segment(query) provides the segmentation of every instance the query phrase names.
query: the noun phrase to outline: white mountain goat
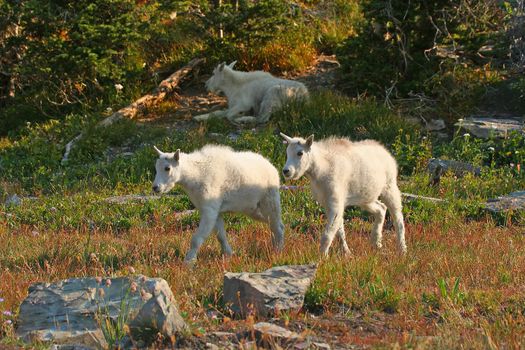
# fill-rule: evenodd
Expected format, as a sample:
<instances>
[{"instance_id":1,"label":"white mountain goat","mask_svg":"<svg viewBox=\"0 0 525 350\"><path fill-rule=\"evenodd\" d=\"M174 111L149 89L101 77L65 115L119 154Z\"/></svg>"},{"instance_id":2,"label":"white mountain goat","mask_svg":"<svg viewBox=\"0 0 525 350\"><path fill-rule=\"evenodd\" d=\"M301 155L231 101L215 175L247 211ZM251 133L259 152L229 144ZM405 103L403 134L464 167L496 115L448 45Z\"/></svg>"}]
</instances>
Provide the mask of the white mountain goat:
<instances>
[{"instance_id":1,"label":"white mountain goat","mask_svg":"<svg viewBox=\"0 0 525 350\"><path fill-rule=\"evenodd\" d=\"M266 159L261 155L251 152L236 152L229 147L216 145L208 145L190 154L181 153L179 149L173 153L164 153L155 147L159 157L156 163L156 174L152 190L158 193L169 192L178 182L200 213L200 221L198 229L192 236L191 247L185 258L185 262L192 264L196 259L197 252L204 241L210 234L212 230L216 231L223 253L228 256L232 254L232 249L228 243L221 213L226 212L235 212L245 214L256 220L269 223L273 236L273 245L278 250L282 250L284 239L284 226L281 220L280 195L279 190L280 182L278 170Z\"/></svg>"},{"instance_id":2,"label":"white mountain goat","mask_svg":"<svg viewBox=\"0 0 525 350\"><path fill-rule=\"evenodd\" d=\"M228 109L225 111L218 111L193 117L196 120L206 120L212 116L219 117L225 117L234 123L250 122L263 123L268 121L272 113L281 108L286 101L295 98L303 98L308 96L308 91L305 85L299 82L277 78L266 72L260 71L246 72L236 71L232 69L236 62L235 61L228 65L222 63L215 68L212 76L206 83L207 90L214 93L221 91L225 94L228 100ZM253 116L245 115L253 111Z\"/></svg>"},{"instance_id":3,"label":"white mountain goat","mask_svg":"<svg viewBox=\"0 0 525 350\"><path fill-rule=\"evenodd\" d=\"M356 205L374 215L374 225L372 231L372 242L378 248L382 247L382 230L387 207L390 212L395 223L399 247L402 252L406 254L405 231L402 211L401 194L397 184L397 163L391 154L381 145L377 141L368 140L357 142L352 142L345 138L329 138L315 143L313 134L306 139L300 138L293 138L281 133L288 144L287 149L287 160L282 172L286 179L296 180L304 175L310 179L312 191L315 198L325 209L328 220L321 241L321 252L326 256L336 233L341 240L343 248L346 254L350 253L345 237L343 214L346 206Z\"/></svg>"}]
</instances>

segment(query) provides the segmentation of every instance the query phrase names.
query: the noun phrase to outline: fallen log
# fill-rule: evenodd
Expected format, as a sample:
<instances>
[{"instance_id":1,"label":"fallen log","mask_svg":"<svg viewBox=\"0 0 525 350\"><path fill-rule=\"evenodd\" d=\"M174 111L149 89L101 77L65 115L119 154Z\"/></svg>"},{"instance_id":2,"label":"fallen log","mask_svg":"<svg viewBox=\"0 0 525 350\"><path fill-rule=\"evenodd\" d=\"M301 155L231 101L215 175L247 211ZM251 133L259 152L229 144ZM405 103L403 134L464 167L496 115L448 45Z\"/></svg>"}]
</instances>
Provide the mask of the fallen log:
<instances>
[{"instance_id":1,"label":"fallen log","mask_svg":"<svg viewBox=\"0 0 525 350\"><path fill-rule=\"evenodd\" d=\"M154 89L151 93L143 96L129 105L119 110L103 120L96 126L107 126L112 124L121 119L126 118L132 119L143 113L148 108L162 101L176 88L183 78L187 76L195 67L204 62L204 58L197 58L192 60L185 66L180 69L161 82L158 87ZM83 133L80 133L66 145L64 154L62 159L62 163L66 163L69 159L69 155L74 145L83 137Z\"/></svg>"}]
</instances>

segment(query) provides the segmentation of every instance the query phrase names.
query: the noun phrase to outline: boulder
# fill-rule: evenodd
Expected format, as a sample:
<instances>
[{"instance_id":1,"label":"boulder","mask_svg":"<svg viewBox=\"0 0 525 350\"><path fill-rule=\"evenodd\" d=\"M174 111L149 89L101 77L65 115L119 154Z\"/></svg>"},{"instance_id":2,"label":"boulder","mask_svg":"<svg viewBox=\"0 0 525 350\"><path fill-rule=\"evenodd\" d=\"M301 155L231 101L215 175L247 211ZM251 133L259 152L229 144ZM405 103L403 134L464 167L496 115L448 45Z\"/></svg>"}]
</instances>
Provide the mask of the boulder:
<instances>
[{"instance_id":1,"label":"boulder","mask_svg":"<svg viewBox=\"0 0 525 350\"><path fill-rule=\"evenodd\" d=\"M485 205L486 209L493 212L504 212L514 210L525 210L525 191L516 191L504 196L500 196L493 199L489 199Z\"/></svg>"},{"instance_id":2,"label":"boulder","mask_svg":"<svg viewBox=\"0 0 525 350\"><path fill-rule=\"evenodd\" d=\"M143 276L135 276L104 279L94 278L72 278L53 283L40 283L32 285L29 289L29 296L21 303L16 332L17 336L27 342L37 341L70 346L81 346L89 348L108 347L99 321L107 317L114 321L120 316L126 317L131 337L137 340L146 331L156 334L159 332L168 338L187 330L187 326L179 314L171 289L165 280L157 278L150 278Z\"/></svg>"},{"instance_id":3,"label":"boulder","mask_svg":"<svg viewBox=\"0 0 525 350\"><path fill-rule=\"evenodd\" d=\"M263 272L259 273L226 273L224 277L224 302L231 307L234 312L244 315L251 313L255 313L258 315L270 315L278 311L288 310L293 311L300 309L303 305L305 294L315 275L317 266L313 264L311 265L291 265L274 267Z\"/></svg>"},{"instance_id":4,"label":"boulder","mask_svg":"<svg viewBox=\"0 0 525 350\"><path fill-rule=\"evenodd\" d=\"M501 137L506 137L511 131L516 131L524 133L524 124L522 119L518 118L500 118L494 117L475 116L464 119L460 119L455 125L467 130L475 136L482 138L488 138L492 136Z\"/></svg>"},{"instance_id":5,"label":"boulder","mask_svg":"<svg viewBox=\"0 0 525 350\"><path fill-rule=\"evenodd\" d=\"M478 177L481 173L481 168L473 165L469 163L452 160L447 160L432 158L429 162L427 168L431 176L431 184L435 184L439 183L441 177L444 173L451 172L458 177L464 176L467 173L471 173Z\"/></svg>"}]
</instances>

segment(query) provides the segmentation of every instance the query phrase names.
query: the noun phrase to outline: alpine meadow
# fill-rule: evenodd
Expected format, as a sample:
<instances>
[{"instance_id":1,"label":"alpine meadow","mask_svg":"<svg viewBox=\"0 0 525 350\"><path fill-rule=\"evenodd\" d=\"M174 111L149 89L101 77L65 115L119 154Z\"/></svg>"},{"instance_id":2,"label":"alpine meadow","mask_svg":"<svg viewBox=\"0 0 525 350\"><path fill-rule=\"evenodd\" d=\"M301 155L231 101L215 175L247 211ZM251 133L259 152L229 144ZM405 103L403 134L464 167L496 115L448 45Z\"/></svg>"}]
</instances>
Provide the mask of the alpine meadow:
<instances>
[{"instance_id":1,"label":"alpine meadow","mask_svg":"<svg viewBox=\"0 0 525 350\"><path fill-rule=\"evenodd\" d=\"M525 168L525 68L525 0L240 0L232 1L104 0L84 1L0 0L0 349L525 349Z\"/></svg>"}]
</instances>

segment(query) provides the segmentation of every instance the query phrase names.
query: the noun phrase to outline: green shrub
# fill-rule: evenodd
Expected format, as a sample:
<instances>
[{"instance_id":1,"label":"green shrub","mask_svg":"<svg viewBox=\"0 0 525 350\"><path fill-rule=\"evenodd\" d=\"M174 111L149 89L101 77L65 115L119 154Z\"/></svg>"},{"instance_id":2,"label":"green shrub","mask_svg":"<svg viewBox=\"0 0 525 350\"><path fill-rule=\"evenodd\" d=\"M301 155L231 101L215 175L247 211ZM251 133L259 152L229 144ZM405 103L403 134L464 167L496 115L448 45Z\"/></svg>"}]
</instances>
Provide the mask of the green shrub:
<instances>
[{"instance_id":1,"label":"green shrub","mask_svg":"<svg viewBox=\"0 0 525 350\"><path fill-rule=\"evenodd\" d=\"M151 3L128 0L53 2L41 0L31 0L13 4L5 21L7 26L17 22L20 27L18 35L10 36L0 48L0 56L8 57L15 50L18 54L17 58L6 59L3 70L16 76L15 96L4 100L5 106L0 113L0 120L7 120L0 127L1 135L27 122L56 118L75 110L83 109L94 110L114 104L121 104L140 92L149 67L157 59L149 55L148 42L153 38L159 43L159 34L166 35L160 30L161 20L166 15L156 1ZM21 107L30 112L21 118L15 118ZM119 83L123 86L122 90L117 89Z\"/></svg>"},{"instance_id":2,"label":"green shrub","mask_svg":"<svg viewBox=\"0 0 525 350\"><path fill-rule=\"evenodd\" d=\"M372 100L356 101L342 95L330 92L323 92L316 94L312 94L307 102L298 101L291 103L281 111L274 114L272 118L282 132L291 135L307 136L314 133L318 139L332 135L345 136L355 140L372 139L378 140L388 146L392 144L401 131L408 134L414 134L417 130L417 126L413 124Z\"/></svg>"},{"instance_id":3,"label":"green shrub","mask_svg":"<svg viewBox=\"0 0 525 350\"><path fill-rule=\"evenodd\" d=\"M467 1L438 0L427 2L385 1L374 1L368 0L361 3L364 19L355 36L348 38L341 46L337 52L344 74L341 87L354 94L366 93L377 96L404 97L413 92L434 93L425 84L430 78L434 80L433 87L440 84L435 80L444 79L446 85L458 63L479 68L491 62L491 57L483 58L476 52L491 39L499 43L501 34L497 29L504 24L505 12L496 2L488 0L478 2L474 5ZM445 70L440 74L434 75L440 69ZM455 79L454 84L462 84L459 80ZM447 69L441 63L450 64ZM452 91L461 93L460 89Z\"/></svg>"}]
</instances>

